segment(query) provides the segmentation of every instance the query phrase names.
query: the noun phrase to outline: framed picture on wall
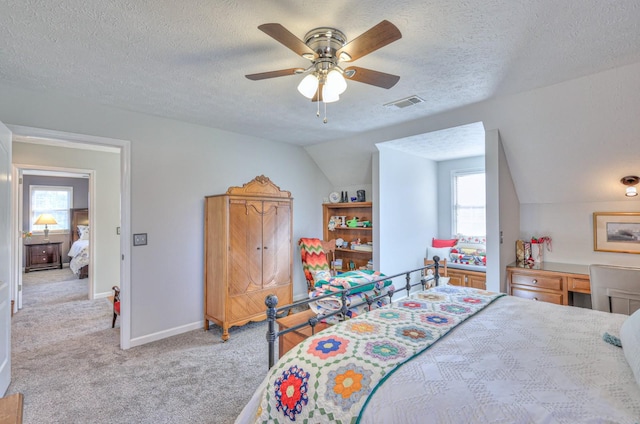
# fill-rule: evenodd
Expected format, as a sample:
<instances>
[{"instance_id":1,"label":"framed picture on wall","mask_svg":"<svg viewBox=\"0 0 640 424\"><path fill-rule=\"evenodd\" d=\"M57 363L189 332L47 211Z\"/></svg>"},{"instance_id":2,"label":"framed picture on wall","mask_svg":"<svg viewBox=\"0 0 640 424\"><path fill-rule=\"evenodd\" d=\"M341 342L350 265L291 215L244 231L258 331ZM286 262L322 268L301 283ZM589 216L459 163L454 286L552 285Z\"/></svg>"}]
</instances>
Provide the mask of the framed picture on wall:
<instances>
[{"instance_id":1,"label":"framed picture on wall","mask_svg":"<svg viewBox=\"0 0 640 424\"><path fill-rule=\"evenodd\" d=\"M632 212L594 212L593 216L594 232L594 251L598 251L640 254L640 213Z\"/></svg>"}]
</instances>

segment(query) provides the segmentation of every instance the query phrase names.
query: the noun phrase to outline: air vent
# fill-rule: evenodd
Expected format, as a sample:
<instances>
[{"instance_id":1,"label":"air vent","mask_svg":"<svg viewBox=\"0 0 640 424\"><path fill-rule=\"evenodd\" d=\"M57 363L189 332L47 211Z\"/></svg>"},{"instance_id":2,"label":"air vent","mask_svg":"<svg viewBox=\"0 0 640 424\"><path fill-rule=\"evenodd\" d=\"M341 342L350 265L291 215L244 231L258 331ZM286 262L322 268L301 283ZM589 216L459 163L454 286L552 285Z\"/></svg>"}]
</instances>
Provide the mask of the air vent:
<instances>
[{"instance_id":1,"label":"air vent","mask_svg":"<svg viewBox=\"0 0 640 424\"><path fill-rule=\"evenodd\" d=\"M383 105L386 107L393 107L401 109L407 107L415 105L424 102L424 99L421 98L415 95L409 97L395 101Z\"/></svg>"}]
</instances>

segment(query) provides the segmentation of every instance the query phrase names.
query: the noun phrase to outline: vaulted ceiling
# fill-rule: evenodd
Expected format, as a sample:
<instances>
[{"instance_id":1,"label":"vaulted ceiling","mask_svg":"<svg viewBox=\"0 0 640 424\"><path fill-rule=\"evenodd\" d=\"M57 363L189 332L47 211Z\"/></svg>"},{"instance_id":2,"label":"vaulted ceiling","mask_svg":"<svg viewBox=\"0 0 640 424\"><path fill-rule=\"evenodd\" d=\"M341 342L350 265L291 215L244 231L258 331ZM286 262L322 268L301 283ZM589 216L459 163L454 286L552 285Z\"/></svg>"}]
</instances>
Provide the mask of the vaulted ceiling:
<instances>
[{"instance_id":1,"label":"vaulted ceiling","mask_svg":"<svg viewBox=\"0 0 640 424\"><path fill-rule=\"evenodd\" d=\"M0 82L37 91L56 92L130 110L308 147L403 124L474 103L543 87L640 61L640 3L636 0L535 0L408 0L386 1L324 0L239 1L231 0L65 0L46 2L38 0L4 0L0 5ZM389 90L351 81L340 101L327 105L328 124L316 117L316 105L295 90L302 77L294 75L259 81L245 79L246 74L296 67L306 67L310 63L256 28L263 23L280 23L301 40L313 27L328 26L341 30L350 41L385 18L397 26L403 38L356 61L352 64L400 76L400 81ZM384 107L386 103L415 95L426 101L403 109ZM444 140L431 137L433 144Z\"/></svg>"}]
</instances>

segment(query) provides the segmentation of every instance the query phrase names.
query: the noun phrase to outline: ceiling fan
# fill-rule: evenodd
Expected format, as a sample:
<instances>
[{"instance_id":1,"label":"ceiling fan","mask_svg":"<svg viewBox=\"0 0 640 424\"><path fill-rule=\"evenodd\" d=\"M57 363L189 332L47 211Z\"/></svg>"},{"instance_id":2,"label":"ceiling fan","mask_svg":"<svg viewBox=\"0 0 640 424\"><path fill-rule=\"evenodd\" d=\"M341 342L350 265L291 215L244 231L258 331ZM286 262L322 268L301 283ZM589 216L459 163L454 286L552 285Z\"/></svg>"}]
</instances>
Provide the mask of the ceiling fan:
<instances>
[{"instance_id":1,"label":"ceiling fan","mask_svg":"<svg viewBox=\"0 0 640 424\"><path fill-rule=\"evenodd\" d=\"M345 34L335 28L323 27L313 29L305 35L304 42L278 23L261 24L258 28L302 57L311 61L311 65L306 68L291 68L267 72L246 75L247 79L258 80L284 76L307 74L298 87L299 92L313 101L320 101L327 103L339 100L339 95L346 90L346 79L389 89L399 81L400 77L395 75L355 66L341 67L338 62L352 62L401 38L401 34L397 27L388 20L384 20L348 43Z\"/></svg>"}]
</instances>

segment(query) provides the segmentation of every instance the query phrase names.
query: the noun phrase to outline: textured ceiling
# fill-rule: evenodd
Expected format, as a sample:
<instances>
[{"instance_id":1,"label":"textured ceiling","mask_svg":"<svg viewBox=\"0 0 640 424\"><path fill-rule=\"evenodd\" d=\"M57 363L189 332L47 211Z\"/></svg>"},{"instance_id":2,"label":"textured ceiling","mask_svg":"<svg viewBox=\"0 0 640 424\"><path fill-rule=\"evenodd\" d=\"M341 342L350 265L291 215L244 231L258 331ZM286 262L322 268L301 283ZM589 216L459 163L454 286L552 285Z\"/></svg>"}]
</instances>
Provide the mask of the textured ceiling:
<instances>
[{"instance_id":1,"label":"textured ceiling","mask_svg":"<svg viewBox=\"0 0 640 424\"><path fill-rule=\"evenodd\" d=\"M479 122L471 124L464 125L403 138L383 143L383 145L391 148L409 153L435 161L444 161L464 157L485 156L485 130L483 124Z\"/></svg>"},{"instance_id":2,"label":"textured ceiling","mask_svg":"<svg viewBox=\"0 0 640 424\"><path fill-rule=\"evenodd\" d=\"M59 92L130 110L300 145L311 145L385 127L494 97L524 91L640 61L640 3L636 0L603 1L599 0L410 0L365 2L349 0L216 1L134 0L3 0L0 4L0 81L28 89ZM354 65L399 75L400 83L388 90L351 81L340 101L327 106L328 124L316 117L316 106L295 91L301 76L291 76L259 81L247 80L245 74L305 66L309 63L257 29L261 23L279 22L301 39L309 29L328 25L342 30L350 40L384 19L394 22L404 36L398 41L355 61ZM415 94L427 100L422 104L402 109L387 108L383 104Z\"/></svg>"}]
</instances>

